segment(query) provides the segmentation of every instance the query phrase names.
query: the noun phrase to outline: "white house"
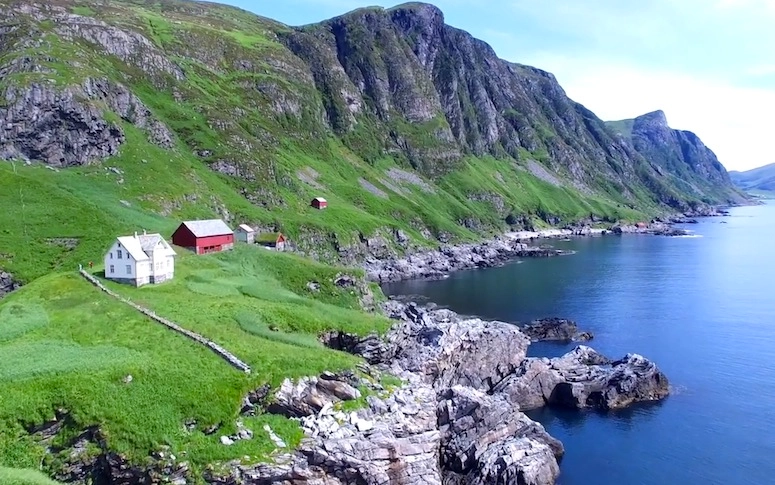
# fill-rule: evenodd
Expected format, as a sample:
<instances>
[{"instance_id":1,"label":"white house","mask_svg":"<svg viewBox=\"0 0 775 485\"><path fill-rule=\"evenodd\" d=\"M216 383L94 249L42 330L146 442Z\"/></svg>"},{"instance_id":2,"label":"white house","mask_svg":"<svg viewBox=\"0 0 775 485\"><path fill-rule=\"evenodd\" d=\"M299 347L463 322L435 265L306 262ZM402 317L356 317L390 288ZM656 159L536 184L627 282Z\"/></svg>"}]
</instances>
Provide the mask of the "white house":
<instances>
[{"instance_id":1,"label":"white house","mask_svg":"<svg viewBox=\"0 0 775 485\"><path fill-rule=\"evenodd\" d=\"M148 234L144 232L141 236L136 233L132 236L118 237L104 257L105 271L105 277L111 280L134 285L138 287L147 284L157 284L173 278L174 274L174 259L176 253L160 234Z\"/></svg>"},{"instance_id":2,"label":"white house","mask_svg":"<svg viewBox=\"0 0 775 485\"><path fill-rule=\"evenodd\" d=\"M235 236L237 240L251 244L255 243L255 230L251 227L245 224L240 224L235 231Z\"/></svg>"}]
</instances>

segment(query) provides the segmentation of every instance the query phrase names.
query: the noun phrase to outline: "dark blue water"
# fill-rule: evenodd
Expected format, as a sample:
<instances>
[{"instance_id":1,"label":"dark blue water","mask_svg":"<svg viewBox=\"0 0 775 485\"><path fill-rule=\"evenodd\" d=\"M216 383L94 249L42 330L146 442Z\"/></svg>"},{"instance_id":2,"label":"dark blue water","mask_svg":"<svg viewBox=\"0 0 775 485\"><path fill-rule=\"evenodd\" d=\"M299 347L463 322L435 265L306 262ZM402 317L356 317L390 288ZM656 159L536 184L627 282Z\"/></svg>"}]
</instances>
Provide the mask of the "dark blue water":
<instances>
[{"instance_id":1,"label":"dark blue water","mask_svg":"<svg viewBox=\"0 0 775 485\"><path fill-rule=\"evenodd\" d=\"M447 280L404 282L384 287L387 294L418 295L462 313L509 321L524 321L539 317L558 316L575 319L582 328L596 334L592 346L613 358L634 351L656 361L669 378L674 392L665 402L614 413L540 411L531 415L565 444L567 453L562 463L561 484L775 484L775 239L775 203L764 206L735 208L727 218L710 218L688 227L701 237L610 236L552 242L555 246L579 251L575 255L558 258L526 260L499 268L455 273ZM531 354L555 356L573 347L543 343L531 346Z\"/></svg>"}]
</instances>

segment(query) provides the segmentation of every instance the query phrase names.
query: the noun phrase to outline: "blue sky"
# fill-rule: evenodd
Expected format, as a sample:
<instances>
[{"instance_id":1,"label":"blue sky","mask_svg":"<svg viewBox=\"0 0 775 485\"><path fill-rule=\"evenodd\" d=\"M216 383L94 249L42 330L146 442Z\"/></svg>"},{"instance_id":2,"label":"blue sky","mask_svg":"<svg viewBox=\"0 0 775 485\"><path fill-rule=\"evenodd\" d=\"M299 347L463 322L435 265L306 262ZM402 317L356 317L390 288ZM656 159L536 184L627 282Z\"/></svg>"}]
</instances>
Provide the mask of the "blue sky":
<instances>
[{"instance_id":1,"label":"blue sky","mask_svg":"<svg viewBox=\"0 0 775 485\"><path fill-rule=\"evenodd\" d=\"M775 122L775 0L648 0L640 2L611 0L435 0L434 4L444 11L447 24L466 30L491 44L500 57L512 61L532 65L554 73L570 97L588 107L603 119L629 118L658 109L664 110L672 127L695 131L729 169L743 170L775 162L775 156L769 148ZM291 25L315 22L360 7L372 5L394 6L397 2L342 0L225 0L229 3Z\"/></svg>"}]
</instances>

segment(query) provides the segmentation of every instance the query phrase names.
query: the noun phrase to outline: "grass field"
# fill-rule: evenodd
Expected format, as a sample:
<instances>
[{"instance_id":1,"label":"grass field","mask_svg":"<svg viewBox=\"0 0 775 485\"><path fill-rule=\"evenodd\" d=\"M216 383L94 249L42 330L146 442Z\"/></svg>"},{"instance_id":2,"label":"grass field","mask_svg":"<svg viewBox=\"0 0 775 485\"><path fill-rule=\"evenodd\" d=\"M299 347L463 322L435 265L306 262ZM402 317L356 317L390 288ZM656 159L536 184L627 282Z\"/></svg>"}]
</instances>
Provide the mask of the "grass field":
<instances>
[{"instance_id":1,"label":"grass field","mask_svg":"<svg viewBox=\"0 0 775 485\"><path fill-rule=\"evenodd\" d=\"M58 482L53 481L40 472L33 470L15 469L0 467L0 484L5 485L58 485Z\"/></svg>"},{"instance_id":2,"label":"grass field","mask_svg":"<svg viewBox=\"0 0 775 485\"><path fill-rule=\"evenodd\" d=\"M275 450L262 426L268 423L289 445L297 444L302 435L295 422L271 414L242 419L257 437L228 447L219 444L219 435L232 432L243 395L266 382L276 387L283 379L354 367L357 358L321 347L315 337L319 332L335 328L361 333L386 330L387 320L358 311L358 295L334 285L332 280L342 270L253 246L239 246L232 252L201 257L180 250L174 280L161 285L138 288L109 284L113 289L190 329L211 338L247 362L254 371L248 376L234 369L209 350L174 333L102 293L73 272L44 276L0 302L0 384L4 393L0 405L0 466L35 469L41 462L45 451L26 434L25 427L51 419L56 408L68 409L74 422L67 436L97 424L107 438L109 447L138 461L163 444L198 469L210 463L239 458L264 459ZM208 437L200 430L220 422L222 431ZM193 418L198 423L195 432L184 431L183 423ZM306 287L307 280L320 283L320 291L312 294ZM29 483L36 483L34 475L18 472ZM130 383L122 382L126 374L134 377Z\"/></svg>"}]
</instances>

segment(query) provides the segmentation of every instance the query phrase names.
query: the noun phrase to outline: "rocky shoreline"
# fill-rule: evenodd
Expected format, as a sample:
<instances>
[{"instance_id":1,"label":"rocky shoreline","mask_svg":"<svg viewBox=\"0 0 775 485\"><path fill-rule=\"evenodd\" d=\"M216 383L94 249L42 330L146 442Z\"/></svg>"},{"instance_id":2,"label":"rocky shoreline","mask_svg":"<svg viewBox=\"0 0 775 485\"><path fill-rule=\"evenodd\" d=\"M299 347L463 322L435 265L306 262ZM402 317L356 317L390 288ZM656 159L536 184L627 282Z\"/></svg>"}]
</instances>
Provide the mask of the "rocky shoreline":
<instances>
[{"instance_id":1,"label":"rocky shoreline","mask_svg":"<svg viewBox=\"0 0 775 485\"><path fill-rule=\"evenodd\" d=\"M557 359L527 358L526 353L530 340L516 326L500 322L465 319L449 310L426 310L415 305L389 301L382 308L396 322L384 338L333 333L323 338L326 345L363 356L368 363L360 369L361 377L353 373L327 374L295 381L286 380L270 401L251 404L299 420L307 436L297 451L278 457L275 463L257 465L227 464L226 471L206 475L207 483L226 485L236 483L299 485L332 484L486 484L507 483L538 485L554 484L560 472L559 462L565 452L562 444L547 433L543 426L527 417L523 411L546 405L569 408L619 409L636 402L660 400L669 394L668 381L655 364L634 353L614 362L584 345ZM388 373L402 378L403 386L387 390L370 377ZM364 408L344 413L341 402L361 398L363 389L370 389Z\"/></svg>"},{"instance_id":2,"label":"rocky shoreline","mask_svg":"<svg viewBox=\"0 0 775 485\"><path fill-rule=\"evenodd\" d=\"M495 267L518 258L535 257L548 257L572 254L571 252L556 249L547 245L537 246L530 243L538 240L611 235L634 234L666 236L685 236L691 234L690 231L674 227L675 224L689 224L699 222L691 215L679 215L665 219L656 219L648 223L628 224L616 224L604 229L581 224L558 229L510 232L479 243L470 243L455 245L443 245L437 249L417 252L400 257L367 257L361 265L369 280L380 283L386 283L412 279L443 279L452 272L462 270ZM726 215L726 213L714 210L703 213L702 217Z\"/></svg>"}]
</instances>

